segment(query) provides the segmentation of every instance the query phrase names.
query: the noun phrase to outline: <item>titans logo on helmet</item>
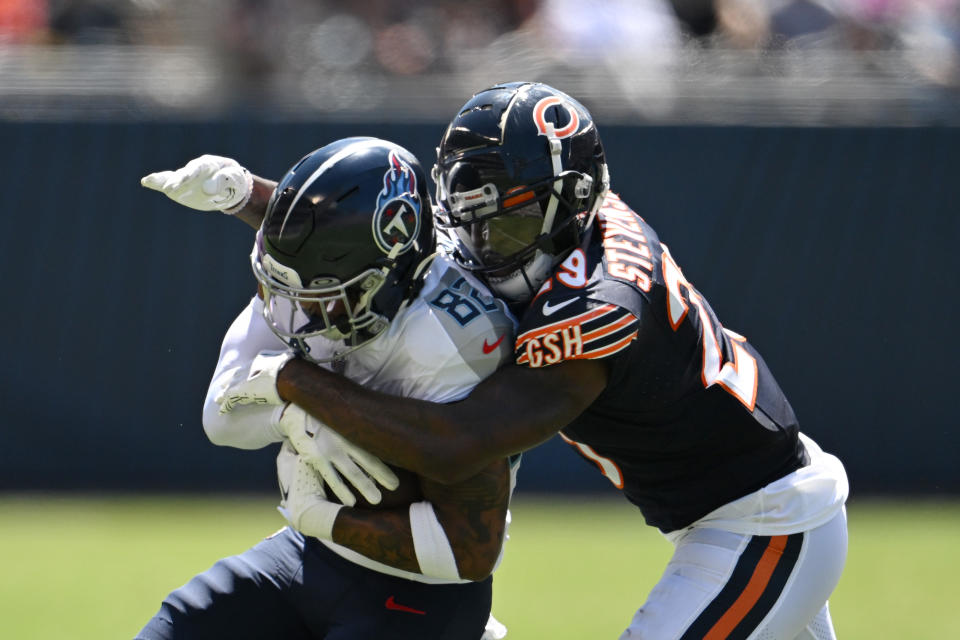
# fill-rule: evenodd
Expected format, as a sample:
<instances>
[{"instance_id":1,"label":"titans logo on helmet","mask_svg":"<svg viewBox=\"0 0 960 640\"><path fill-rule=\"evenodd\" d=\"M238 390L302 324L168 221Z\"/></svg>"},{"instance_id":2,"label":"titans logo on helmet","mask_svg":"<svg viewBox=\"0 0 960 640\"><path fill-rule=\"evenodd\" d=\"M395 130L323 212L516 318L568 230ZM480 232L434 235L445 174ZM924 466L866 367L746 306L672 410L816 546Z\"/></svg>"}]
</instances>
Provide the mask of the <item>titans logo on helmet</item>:
<instances>
[{"instance_id":1,"label":"titans logo on helmet","mask_svg":"<svg viewBox=\"0 0 960 640\"><path fill-rule=\"evenodd\" d=\"M372 228L374 238L378 246L387 255L399 245L396 255L405 253L417 239L420 227L422 205L417 192L416 176L412 168L401 159L392 150L388 156L392 167L384 174L383 187L377 198L376 212L373 217Z\"/></svg>"}]
</instances>

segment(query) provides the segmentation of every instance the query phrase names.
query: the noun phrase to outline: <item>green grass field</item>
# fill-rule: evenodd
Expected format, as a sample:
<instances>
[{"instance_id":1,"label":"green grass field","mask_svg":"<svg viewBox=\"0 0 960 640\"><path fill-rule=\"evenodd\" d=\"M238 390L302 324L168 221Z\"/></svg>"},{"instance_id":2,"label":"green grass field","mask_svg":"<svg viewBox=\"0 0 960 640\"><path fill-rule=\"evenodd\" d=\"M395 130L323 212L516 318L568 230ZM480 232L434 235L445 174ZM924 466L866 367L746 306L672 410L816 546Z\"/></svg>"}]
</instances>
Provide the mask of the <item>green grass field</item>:
<instances>
[{"instance_id":1,"label":"green grass field","mask_svg":"<svg viewBox=\"0 0 960 640\"><path fill-rule=\"evenodd\" d=\"M18 640L130 638L157 609L162 596L223 556L240 552L284 524L269 496L221 499L170 497L165 498L21 496L0 496L0 637ZM520 495L516 501L507 555L495 581L494 614L509 626L512 640L616 638L657 579L672 547L657 533L643 525L638 513L623 501L546 501ZM855 500L849 505L850 547L847 569L830 604L839 638L935 640L960 637L960 612L955 608L960 502L888 501Z\"/></svg>"}]
</instances>

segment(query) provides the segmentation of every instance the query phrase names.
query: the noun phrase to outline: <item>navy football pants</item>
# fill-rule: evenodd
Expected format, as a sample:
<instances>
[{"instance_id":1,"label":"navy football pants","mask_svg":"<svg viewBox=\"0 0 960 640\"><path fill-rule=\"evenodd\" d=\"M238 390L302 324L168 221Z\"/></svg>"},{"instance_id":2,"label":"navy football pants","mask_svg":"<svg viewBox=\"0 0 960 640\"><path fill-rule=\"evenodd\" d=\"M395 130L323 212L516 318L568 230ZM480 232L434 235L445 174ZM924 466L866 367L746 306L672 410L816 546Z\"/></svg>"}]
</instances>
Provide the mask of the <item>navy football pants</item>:
<instances>
[{"instance_id":1,"label":"navy football pants","mask_svg":"<svg viewBox=\"0 0 960 640\"><path fill-rule=\"evenodd\" d=\"M430 585L388 576L348 562L317 541L286 528L242 554L224 559L166 597L159 611L137 636L138 640L210 639L239 640L247 639L406 640L480 640L491 608L492 577L480 583Z\"/></svg>"}]
</instances>

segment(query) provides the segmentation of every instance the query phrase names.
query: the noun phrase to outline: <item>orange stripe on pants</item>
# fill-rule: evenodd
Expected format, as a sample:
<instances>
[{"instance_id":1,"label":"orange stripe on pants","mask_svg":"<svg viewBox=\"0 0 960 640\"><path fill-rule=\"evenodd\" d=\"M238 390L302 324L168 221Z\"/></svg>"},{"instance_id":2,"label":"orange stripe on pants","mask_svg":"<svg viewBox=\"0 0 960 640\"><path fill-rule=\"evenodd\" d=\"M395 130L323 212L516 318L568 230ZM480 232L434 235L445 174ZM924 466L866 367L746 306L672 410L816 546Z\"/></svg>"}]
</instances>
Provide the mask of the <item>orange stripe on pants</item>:
<instances>
[{"instance_id":1,"label":"orange stripe on pants","mask_svg":"<svg viewBox=\"0 0 960 640\"><path fill-rule=\"evenodd\" d=\"M756 603L767 586L772 575L783 554L787 539L786 535L772 537L744 590L736 600L704 637L704 640L725 640Z\"/></svg>"}]
</instances>

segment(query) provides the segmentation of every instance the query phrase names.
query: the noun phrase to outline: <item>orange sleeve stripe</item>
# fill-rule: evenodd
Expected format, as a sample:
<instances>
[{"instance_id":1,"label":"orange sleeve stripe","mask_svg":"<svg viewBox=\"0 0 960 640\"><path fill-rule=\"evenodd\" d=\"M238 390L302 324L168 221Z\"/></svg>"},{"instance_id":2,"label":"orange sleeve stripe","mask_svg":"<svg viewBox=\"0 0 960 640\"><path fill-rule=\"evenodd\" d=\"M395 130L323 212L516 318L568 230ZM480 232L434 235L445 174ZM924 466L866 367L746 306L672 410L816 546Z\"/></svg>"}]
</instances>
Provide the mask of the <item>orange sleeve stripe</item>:
<instances>
[{"instance_id":1,"label":"orange sleeve stripe","mask_svg":"<svg viewBox=\"0 0 960 640\"><path fill-rule=\"evenodd\" d=\"M772 536L766 549L758 562L750 579L738 598L713 626L708 633L704 636L704 640L722 640L726 639L757 602L766 588L777 565L781 559L786 546L788 535Z\"/></svg>"},{"instance_id":2,"label":"orange sleeve stripe","mask_svg":"<svg viewBox=\"0 0 960 640\"><path fill-rule=\"evenodd\" d=\"M572 318L548 325L533 329L524 333L517 337L516 344L519 345L527 340L540 337L544 335L558 331L591 320L620 308L611 304L606 304Z\"/></svg>"},{"instance_id":3,"label":"orange sleeve stripe","mask_svg":"<svg viewBox=\"0 0 960 640\"><path fill-rule=\"evenodd\" d=\"M566 360L581 359L590 359L601 358L619 351L628 346L636 337L638 332L636 330L615 343L606 347L590 351L587 351L579 355L564 359ZM516 359L515 363L519 365L527 363L529 359L525 349L523 354Z\"/></svg>"},{"instance_id":4,"label":"orange sleeve stripe","mask_svg":"<svg viewBox=\"0 0 960 640\"><path fill-rule=\"evenodd\" d=\"M585 343L605 336L615 332L631 323L635 318L631 313L627 312L625 316L619 320L590 332L583 335L583 340Z\"/></svg>"},{"instance_id":5,"label":"orange sleeve stripe","mask_svg":"<svg viewBox=\"0 0 960 640\"><path fill-rule=\"evenodd\" d=\"M579 355L568 359L590 359L601 358L621 350L629 345L637 337L637 332L633 332L622 339L606 347L590 351L586 351Z\"/></svg>"}]
</instances>

